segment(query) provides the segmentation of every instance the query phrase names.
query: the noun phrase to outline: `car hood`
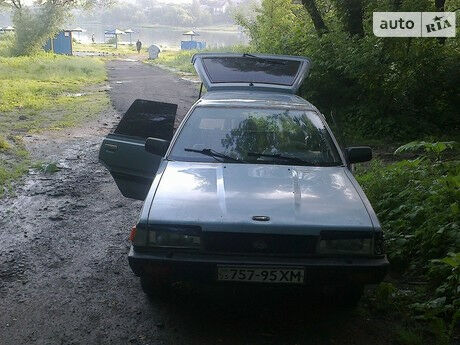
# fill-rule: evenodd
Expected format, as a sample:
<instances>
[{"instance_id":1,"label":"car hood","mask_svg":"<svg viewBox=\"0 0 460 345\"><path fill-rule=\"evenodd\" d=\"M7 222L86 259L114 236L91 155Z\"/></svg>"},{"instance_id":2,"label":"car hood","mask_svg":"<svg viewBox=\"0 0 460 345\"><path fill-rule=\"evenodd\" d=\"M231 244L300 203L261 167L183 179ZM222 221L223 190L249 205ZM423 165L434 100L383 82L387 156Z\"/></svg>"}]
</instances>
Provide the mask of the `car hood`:
<instances>
[{"instance_id":1,"label":"car hood","mask_svg":"<svg viewBox=\"0 0 460 345\"><path fill-rule=\"evenodd\" d=\"M343 167L305 167L282 165L219 163L202 163L169 161L155 192L148 216L148 224L184 224L201 226L203 231L219 231L265 233L307 234L316 235L322 230L342 230L369 231L373 229L369 214L357 190ZM270 221L254 221L252 216L268 216Z\"/></svg>"}]
</instances>

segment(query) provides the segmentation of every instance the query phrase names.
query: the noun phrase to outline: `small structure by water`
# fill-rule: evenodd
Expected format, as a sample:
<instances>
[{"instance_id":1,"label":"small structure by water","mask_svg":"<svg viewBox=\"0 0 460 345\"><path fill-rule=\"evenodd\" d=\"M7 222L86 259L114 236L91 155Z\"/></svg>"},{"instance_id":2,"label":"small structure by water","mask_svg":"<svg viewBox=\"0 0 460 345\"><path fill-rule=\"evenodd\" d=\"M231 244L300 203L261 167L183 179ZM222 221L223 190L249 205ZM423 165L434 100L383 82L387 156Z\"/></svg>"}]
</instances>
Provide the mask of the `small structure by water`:
<instances>
[{"instance_id":1,"label":"small structure by water","mask_svg":"<svg viewBox=\"0 0 460 345\"><path fill-rule=\"evenodd\" d=\"M125 31L120 30L116 28L114 29L105 31L104 36L104 42L106 42L107 37L112 38L114 38L115 42L115 48L118 48L118 36L121 35L125 34Z\"/></svg>"},{"instance_id":2,"label":"small structure by water","mask_svg":"<svg viewBox=\"0 0 460 345\"><path fill-rule=\"evenodd\" d=\"M133 30L129 28L129 29L124 30L125 33L129 35L129 44L132 45L132 33L134 33L134 31Z\"/></svg>"},{"instance_id":3,"label":"small structure by water","mask_svg":"<svg viewBox=\"0 0 460 345\"><path fill-rule=\"evenodd\" d=\"M53 38L48 40L43 47L45 51L49 52L50 50L56 54L69 55L73 55L72 38L72 30L62 30Z\"/></svg>"},{"instance_id":4,"label":"small structure by water","mask_svg":"<svg viewBox=\"0 0 460 345\"><path fill-rule=\"evenodd\" d=\"M14 27L10 26L8 26L1 28L0 26L0 33L14 32L15 28L14 30Z\"/></svg>"},{"instance_id":5,"label":"small structure by water","mask_svg":"<svg viewBox=\"0 0 460 345\"><path fill-rule=\"evenodd\" d=\"M192 30L184 33L182 34L190 37L190 40L185 41L181 41L181 50L192 50L196 49L200 50L206 48L206 42L195 41L194 38L195 36L199 36L199 34Z\"/></svg>"},{"instance_id":6,"label":"small structure by water","mask_svg":"<svg viewBox=\"0 0 460 345\"><path fill-rule=\"evenodd\" d=\"M77 27L71 30L74 33L76 33L76 37L77 35L79 41L81 41L81 33L85 31L87 31L80 27Z\"/></svg>"}]
</instances>

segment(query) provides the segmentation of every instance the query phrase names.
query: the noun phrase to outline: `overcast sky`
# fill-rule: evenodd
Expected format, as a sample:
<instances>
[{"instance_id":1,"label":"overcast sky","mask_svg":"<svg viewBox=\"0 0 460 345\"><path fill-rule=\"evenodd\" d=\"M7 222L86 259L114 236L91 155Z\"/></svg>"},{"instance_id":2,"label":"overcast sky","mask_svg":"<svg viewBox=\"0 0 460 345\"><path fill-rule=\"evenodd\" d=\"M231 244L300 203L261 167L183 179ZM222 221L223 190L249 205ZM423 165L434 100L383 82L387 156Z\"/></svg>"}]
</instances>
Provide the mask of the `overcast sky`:
<instances>
[{"instance_id":1,"label":"overcast sky","mask_svg":"<svg viewBox=\"0 0 460 345\"><path fill-rule=\"evenodd\" d=\"M158 2L167 3L174 3L179 4L190 3L193 1L191 0L157 0Z\"/></svg>"}]
</instances>

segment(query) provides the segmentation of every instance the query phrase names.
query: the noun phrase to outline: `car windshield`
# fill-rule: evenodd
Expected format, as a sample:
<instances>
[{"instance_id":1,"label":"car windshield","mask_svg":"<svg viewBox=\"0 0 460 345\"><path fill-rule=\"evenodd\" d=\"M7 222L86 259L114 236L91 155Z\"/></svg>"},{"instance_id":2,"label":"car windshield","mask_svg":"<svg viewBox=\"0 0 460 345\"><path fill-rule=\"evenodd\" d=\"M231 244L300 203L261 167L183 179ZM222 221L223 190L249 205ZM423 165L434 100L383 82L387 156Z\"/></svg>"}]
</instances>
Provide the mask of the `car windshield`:
<instances>
[{"instance_id":1,"label":"car windshield","mask_svg":"<svg viewBox=\"0 0 460 345\"><path fill-rule=\"evenodd\" d=\"M207 162L225 161L232 162L270 164L328 166L342 165L337 149L319 116L312 111L282 109L234 108L204 107L197 107L188 119L179 135L169 156L171 160Z\"/></svg>"}]
</instances>

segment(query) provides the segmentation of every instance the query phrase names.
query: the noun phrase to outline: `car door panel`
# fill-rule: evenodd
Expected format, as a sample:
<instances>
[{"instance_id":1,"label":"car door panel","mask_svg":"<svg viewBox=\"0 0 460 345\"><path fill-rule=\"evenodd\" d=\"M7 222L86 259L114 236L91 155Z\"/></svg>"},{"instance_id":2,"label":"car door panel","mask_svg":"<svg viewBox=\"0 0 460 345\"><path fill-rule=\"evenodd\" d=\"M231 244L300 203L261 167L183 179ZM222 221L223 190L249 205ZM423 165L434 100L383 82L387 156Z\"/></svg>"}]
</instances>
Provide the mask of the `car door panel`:
<instances>
[{"instance_id":1,"label":"car door panel","mask_svg":"<svg viewBox=\"0 0 460 345\"><path fill-rule=\"evenodd\" d=\"M145 141L147 137L154 137L171 141L177 105L173 104L141 100L136 100L126 113L115 130L104 139L99 152L99 160L110 172L123 196L144 201L162 158L145 150Z\"/></svg>"}]
</instances>

